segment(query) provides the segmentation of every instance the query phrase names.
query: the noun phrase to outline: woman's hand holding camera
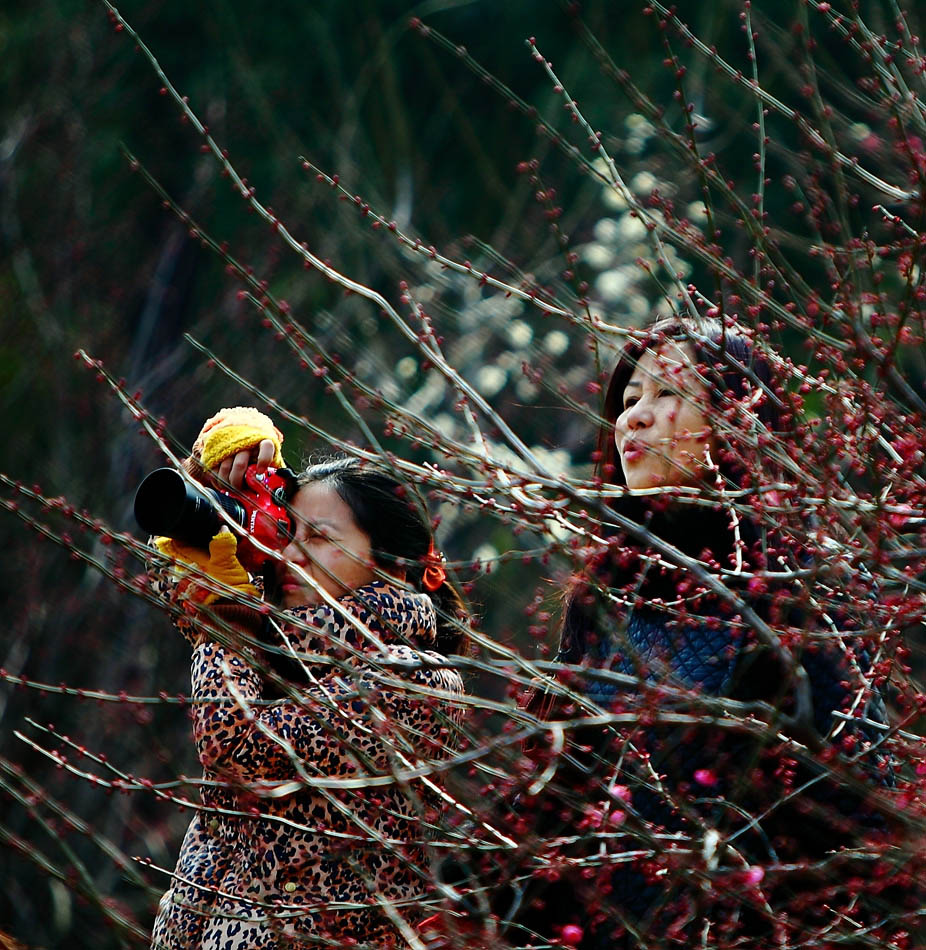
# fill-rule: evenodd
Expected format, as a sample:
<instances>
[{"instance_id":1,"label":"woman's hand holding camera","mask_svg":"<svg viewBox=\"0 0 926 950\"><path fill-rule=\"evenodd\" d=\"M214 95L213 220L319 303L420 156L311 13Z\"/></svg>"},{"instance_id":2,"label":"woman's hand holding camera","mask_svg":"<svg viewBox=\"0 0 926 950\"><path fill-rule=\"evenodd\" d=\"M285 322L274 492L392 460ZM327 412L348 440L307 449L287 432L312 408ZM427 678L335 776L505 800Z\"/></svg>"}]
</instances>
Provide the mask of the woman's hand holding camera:
<instances>
[{"instance_id":1,"label":"woman's hand holding camera","mask_svg":"<svg viewBox=\"0 0 926 950\"><path fill-rule=\"evenodd\" d=\"M217 487L230 487L235 490L240 490L243 486L245 473L251 465L256 465L258 473L264 473L273 462L278 448L271 439L262 439L255 447L241 450L223 459L219 464L217 468L208 473L217 484Z\"/></svg>"},{"instance_id":2,"label":"woman's hand holding camera","mask_svg":"<svg viewBox=\"0 0 926 950\"><path fill-rule=\"evenodd\" d=\"M235 407L222 410L206 421L194 443L192 455L182 463L186 471L200 483L226 492L230 489L237 492L246 488L245 476L250 466L255 466L259 474L265 473L270 466L283 467L281 450L283 436L266 415L251 407ZM255 597L259 593L238 557L238 538L225 526L210 541L208 551L172 538L160 537L153 541L155 548L175 562L175 571L180 576L175 593L189 613L233 596L221 586ZM217 582L214 586L203 575Z\"/></svg>"}]
</instances>

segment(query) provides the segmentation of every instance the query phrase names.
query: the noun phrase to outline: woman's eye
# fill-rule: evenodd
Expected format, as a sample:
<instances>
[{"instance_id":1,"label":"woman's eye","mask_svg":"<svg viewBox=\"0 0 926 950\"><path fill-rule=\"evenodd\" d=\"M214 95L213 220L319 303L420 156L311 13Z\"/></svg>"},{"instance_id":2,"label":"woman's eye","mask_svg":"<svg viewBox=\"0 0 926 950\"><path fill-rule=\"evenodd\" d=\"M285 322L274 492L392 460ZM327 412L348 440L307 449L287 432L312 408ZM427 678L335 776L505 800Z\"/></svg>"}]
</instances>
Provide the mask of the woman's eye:
<instances>
[{"instance_id":1,"label":"woman's eye","mask_svg":"<svg viewBox=\"0 0 926 950\"><path fill-rule=\"evenodd\" d=\"M307 545L317 541L323 539L323 535L317 532L305 532L299 540L300 543Z\"/></svg>"},{"instance_id":2,"label":"woman's eye","mask_svg":"<svg viewBox=\"0 0 926 950\"><path fill-rule=\"evenodd\" d=\"M624 411L628 410L639 401L635 398L631 398L624 402Z\"/></svg>"}]
</instances>

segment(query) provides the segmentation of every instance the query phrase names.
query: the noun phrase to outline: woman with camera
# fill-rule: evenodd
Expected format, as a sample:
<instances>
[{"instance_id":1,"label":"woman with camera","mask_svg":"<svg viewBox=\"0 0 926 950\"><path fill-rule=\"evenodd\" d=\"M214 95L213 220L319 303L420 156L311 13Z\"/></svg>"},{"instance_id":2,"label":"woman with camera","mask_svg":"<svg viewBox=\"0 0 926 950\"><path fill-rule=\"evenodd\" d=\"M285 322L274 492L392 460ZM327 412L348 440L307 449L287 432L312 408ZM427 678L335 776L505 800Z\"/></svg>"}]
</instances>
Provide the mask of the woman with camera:
<instances>
[{"instance_id":1,"label":"woman with camera","mask_svg":"<svg viewBox=\"0 0 926 950\"><path fill-rule=\"evenodd\" d=\"M462 680L444 656L461 650L465 640L465 611L435 552L428 515L392 475L347 457L310 465L299 477L287 507L292 536L266 558L260 577L249 575L236 557L237 536L224 528L210 542L208 555L175 540L158 539L157 546L175 565L174 578L155 578L192 646L192 720L197 751L204 770L201 804L186 835L171 886L161 901L151 945L162 950L255 950L309 945L390 947L413 932L426 911L430 878L427 840L440 806L439 761L451 756L462 715ZM241 490L282 464L280 433L256 410L224 410L206 424L184 468L204 481Z\"/></svg>"}]
</instances>

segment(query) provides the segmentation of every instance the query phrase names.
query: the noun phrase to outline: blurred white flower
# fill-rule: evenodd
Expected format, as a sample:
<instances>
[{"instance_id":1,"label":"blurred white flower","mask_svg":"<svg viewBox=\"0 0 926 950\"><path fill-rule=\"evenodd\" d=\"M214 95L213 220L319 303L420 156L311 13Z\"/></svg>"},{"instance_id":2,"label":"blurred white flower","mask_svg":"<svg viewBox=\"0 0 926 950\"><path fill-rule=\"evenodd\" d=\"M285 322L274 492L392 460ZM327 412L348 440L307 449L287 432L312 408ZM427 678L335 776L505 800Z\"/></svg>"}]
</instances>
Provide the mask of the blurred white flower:
<instances>
[{"instance_id":1,"label":"blurred white flower","mask_svg":"<svg viewBox=\"0 0 926 950\"><path fill-rule=\"evenodd\" d=\"M543 342L543 347L547 353L553 356L559 356L563 354L568 350L570 343L570 338L566 333L560 330L553 330L546 335Z\"/></svg>"},{"instance_id":2,"label":"blurred white flower","mask_svg":"<svg viewBox=\"0 0 926 950\"><path fill-rule=\"evenodd\" d=\"M496 395L504 386L507 380L507 373L499 367L495 365L487 365L479 368L476 375L476 387L483 396L490 398Z\"/></svg>"},{"instance_id":3,"label":"blurred white flower","mask_svg":"<svg viewBox=\"0 0 926 950\"><path fill-rule=\"evenodd\" d=\"M628 275L627 268L618 268L605 271L599 275L595 283L596 291L605 302L614 302L620 299L631 284L631 279Z\"/></svg>"},{"instance_id":4,"label":"blurred white flower","mask_svg":"<svg viewBox=\"0 0 926 950\"><path fill-rule=\"evenodd\" d=\"M490 296L482 297L465 304L459 314L461 325L468 329L487 323L496 323L510 320L524 312L524 301L515 297L507 297L500 293L494 293Z\"/></svg>"},{"instance_id":5,"label":"blurred white flower","mask_svg":"<svg viewBox=\"0 0 926 950\"><path fill-rule=\"evenodd\" d=\"M571 457L567 451L563 449L550 449L541 445L536 445L531 447L531 451L540 463L549 471L556 476L567 475L571 464Z\"/></svg>"},{"instance_id":6,"label":"blurred white flower","mask_svg":"<svg viewBox=\"0 0 926 950\"><path fill-rule=\"evenodd\" d=\"M396 373L401 378L407 380L413 377L416 373L418 369L418 362L414 357L406 356L399 360L396 366Z\"/></svg>"},{"instance_id":7,"label":"blurred white flower","mask_svg":"<svg viewBox=\"0 0 926 950\"><path fill-rule=\"evenodd\" d=\"M489 543L483 543L474 551L472 557L473 561L478 561L483 563L488 562L492 562L499 557L499 552L495 546Z\"/></svg>"},{"instance_id":8,"label":"blurred white flower","mask_svg":"<svg viewBox=\"0 0 926 950\"><path fill-rule=\"evenodd\" d=\"M666 263L664 266L674 274L684 277L691 273L691 264L685 259L680 257L676 248L671 245L664 245Z\"/></svg>"},{"instance_id":9,"label":"blurred white flower","mask_svg":"<svg viewBox=\"0 0 926 950\"><path fill-rule=\"evenodd\" d=\"M631 189L637 194L649 194L659 183L655 175L648 171L641 171L634 176L630 183Z\"/></svg>"},{"instance_id":10,"label":"blurred white flower","mask_svg":"<svg viewBox=\"0 0 926 950\"><path fill-rule=\"evenodd\" d=\"M628 131L628 135L625 145L626 150L631 154L640 154L646 146L648 140L656 130L649 120L637 113L633 113L625 118L625 124Z\"/></svg>"},{"instance_id":11,"label":"blurred white flower","mask_svg":"<svg viewBox=\"0 0 926 950\"><path fill-rule=\"evenodd\" d=\"M434 428L444 436L449 439L453 439L457 438L458 426L457 420L448 413L445 412L435 415L431 422Z\"/></svg>"},{"instance_id":12,"label":"blurred white flower","mask_svg":"<svg viewBox=\"0 0 926 950\"><path fill-rule=\"evenodd\" d=\"M515 386L515 391L518 398L525 402L531 402L536 399L540 391L539 387L525 377L521 376Z\"/></svg>"},{"instance_id":13,"label":"blurred white flower","mask_svg":"<svg viewBox=\"0 0 926 950\"><path fill-rule=\"evenodd\" d=\"M400 396L400 390L395 380L388 376L381 379L378 388L380 393L383 398L389 401L396 401Z\"/></svg>"},{"instance_id":14,"label":"blurred white flower","mask_svg":"<svg viewBox=\"0 0 926 950\"><path fill-rule=\"evenodd\" d=\"M651 135L655 129L651 122L644 116L638 113L631 113L625 119L625 125L629 132L636 134L640 134Z\"/></svg>"},{"instance_id":15,"label":"blurred white flower","mask_svg":"<svg viewBox=\"0 0 926 950\"><path fill-rule=\"evenodd\" d=\"M642 220L638 216L634 216L629 213L622 216L619 222L618 231L620 238L625 241L631 241L640 239L647 234L646 227Z\"/></svg>"},{"instance_id":16,"label":"blurred white flower","mask_svg":"<svg viewBox=\"0 0 926 950\"><path fill-rule=\"evenodd\" d=\"M412 289L411 294L414 300L420 304L426 304L432 301L435 296L435 289L432 285L424 284Z\"/></svg>"},{"instance_id":17,"label":"blurred white flower","mask_svg":"<svg viewBox=\"0 0 926 950\"><path fill-rule=\"evenodd\" d=\"M617 241L619 232L618 220L611 218L602 218L596 222L593 228L593 233L596 241L602 244L611 244Z\"/></svg>"},{"instance_id":18,"label":"blurred white flower","mask_svg":"<svg viewBox=\"0 0 926 950\"><path fill-rule=\"evenodd\" d=\"M583 246L580 252L580 255L583 261L595 270L602 270L608 267L612 262L614 258L614 252L604 245L599 243L591 243Z\"/></svg>"},{"instance_id":19,"label":"blurred white flower","mask_svg":"<svg viewBox=\"0 0 926 950\"><path fill-rule=\"evenodd\" d=\"M405 407L408 412L418 414L425 414L439 406L447 391L447 381L440 373L430 372L422 384L405 402Z\"/></svg>"},{"instance_id":20,"label":"blurred white flower","mask_svg":"<svg viewBox=\"0 0 926 950\"><path fill-rule=\"evenodd\" d=\"M605 205L610 209L622 211L628 207L628 203L623 193L616 187L609 184L604 189L602 197Z\"/></svg>"},{"instance_id":21,"label":"blurred white flower","mask_svg":"<svg viewBox=\"0 0 926 950\"><path fill-rule=\"evenodd\" d=\"M686 215L692 222L699 223L707 222L707 215L706 206L704 202L699 199L688 204L686 210Z\"/></svg>"},{"instance_id":22,"label":"blurred white flower","mask_svg":"<svg viewBox=\"0 0 926 950\"><path fill-rule=\"evenodd\" d=\"M627 296L625 303L630 314L636 319L641 320L648 316L652 308L649 300L642 293L632 293Z\"/></svg>"},{"instance_id":23,"label":"blurred white flower","mask_svg":"<svg viewBox=\"0 0 926 950\"><path fill-rule=\"evenodd\" d=\"M507 328L507 336L512 345L516 347L525 347L530 343L533 337L533 329L525 320L516 319L509 324Z\"/></svg>"}]
</instances>

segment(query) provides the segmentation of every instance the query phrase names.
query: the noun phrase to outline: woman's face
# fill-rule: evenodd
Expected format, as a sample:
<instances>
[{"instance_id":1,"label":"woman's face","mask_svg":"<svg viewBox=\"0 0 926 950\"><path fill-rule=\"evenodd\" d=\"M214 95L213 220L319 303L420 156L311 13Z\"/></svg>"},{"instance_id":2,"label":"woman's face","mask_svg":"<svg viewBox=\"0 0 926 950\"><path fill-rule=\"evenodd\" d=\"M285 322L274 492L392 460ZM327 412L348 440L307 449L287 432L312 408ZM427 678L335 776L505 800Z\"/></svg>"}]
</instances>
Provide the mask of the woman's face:
<instances>
[{"instance_id":1,"label":"woman's face","mask_svg":"<svg viewBox=\"0 0 926 950\"><path fill-rule=\"evenodd\" d=\"M372 566L370 537L357 526L350 509L334 488L320 481L300 488L291 502L291 511L295 524L294 538L283 552L285 560L277 563L277 576L282 606L289 607L321 604L321 595L293 569L298 567L332 597L337 598L374 580L376 575Z\"/></svg>"},{"instance_id":2,"label":"woman's face","mask_svg":"<svg viewBox=\"0 0 926 950\"><path fill-rule=\"evenodd\" d=\"M614 428L615 443L627 486L634 489L660 487L699 485L705 473L705 448L714 453L714 437L704 408L708 405L708 389L698 377L693 364L693 354L689 346L670 341L654 349L647 349L641 356L623 392L623 403Z\"/></svg>"}]
</instances>

